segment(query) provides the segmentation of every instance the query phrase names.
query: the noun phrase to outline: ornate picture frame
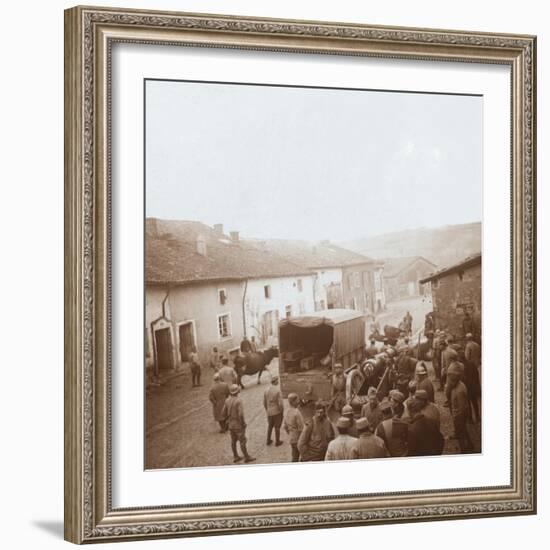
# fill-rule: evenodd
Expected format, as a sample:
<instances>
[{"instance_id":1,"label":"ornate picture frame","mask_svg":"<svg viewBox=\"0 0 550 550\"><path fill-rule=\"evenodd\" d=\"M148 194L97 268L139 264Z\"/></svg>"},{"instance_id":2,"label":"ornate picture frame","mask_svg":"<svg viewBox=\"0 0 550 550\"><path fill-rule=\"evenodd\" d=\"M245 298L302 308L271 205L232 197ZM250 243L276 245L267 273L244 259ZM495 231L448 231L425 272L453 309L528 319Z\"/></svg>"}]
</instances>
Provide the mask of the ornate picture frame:
<instances>
[{"instance_id":1,"label":"ornate picture frame","mask_svg":"<svg viewBox=\"0 0 550 550\"><path fill-rule=\"evenodd\" d=\"M536 513L536 107L536 37L531 36L373 26L104 8L76 7L65 11L65 508L65 540L81 543L361 525ZM265 51L496 64L509 67L511 76L511 118L512 122L510 183L512 191L511 336L511 483L505 486L306 498L223 502L205 505L157 506L133 508L112 507L111 426L111 250L110 231L113 213L111 207L111 50L116 42L160 45L164 44Z\"/></svg>"}]
</instances>

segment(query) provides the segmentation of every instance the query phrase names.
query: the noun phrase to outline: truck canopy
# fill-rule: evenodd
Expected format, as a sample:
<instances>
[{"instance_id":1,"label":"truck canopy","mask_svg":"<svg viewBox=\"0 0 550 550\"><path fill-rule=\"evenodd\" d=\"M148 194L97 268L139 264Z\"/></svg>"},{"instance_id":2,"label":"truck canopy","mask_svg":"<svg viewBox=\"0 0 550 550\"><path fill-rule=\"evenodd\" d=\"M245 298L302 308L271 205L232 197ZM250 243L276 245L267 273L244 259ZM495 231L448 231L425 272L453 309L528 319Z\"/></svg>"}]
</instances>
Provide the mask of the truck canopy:
<instances>
[{"instance_id":1,"label":"truck canopy","mask_svg":"<svg viewBox=\"0 0 550 550\"><path fill-rule=\"evenodd\" d=\"M364 346L365 338L364 317L362 313L354 310L342 309L330 309L319 311L314 314L287 318L280 321L279 326L279 345L282 352L300 348L324 355L328 354L333 342L335 355L338 361L348 353Z\"/></svg>"}]
</instances>

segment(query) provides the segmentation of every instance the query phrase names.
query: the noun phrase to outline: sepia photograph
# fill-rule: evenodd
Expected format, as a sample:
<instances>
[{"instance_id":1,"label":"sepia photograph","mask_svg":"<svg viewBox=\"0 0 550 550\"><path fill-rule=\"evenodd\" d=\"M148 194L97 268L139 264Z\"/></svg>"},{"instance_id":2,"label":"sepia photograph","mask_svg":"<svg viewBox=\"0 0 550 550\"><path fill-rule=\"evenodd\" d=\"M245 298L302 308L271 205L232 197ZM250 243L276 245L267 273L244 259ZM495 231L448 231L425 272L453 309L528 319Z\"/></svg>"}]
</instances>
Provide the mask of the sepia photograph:
<instances>
[{"instance_id":1,"label":"sepia photograph","mask_svg":"<svg viewBox=\"0 0 550 550\"><path fill-rule=\"evenodd\" d=\"M387 459L482 453L482 301L483 97L478 95L200 81L146 79L144 84L145 234L144 290L145 470L336 460Z\"/></svg>"}]
</instances>

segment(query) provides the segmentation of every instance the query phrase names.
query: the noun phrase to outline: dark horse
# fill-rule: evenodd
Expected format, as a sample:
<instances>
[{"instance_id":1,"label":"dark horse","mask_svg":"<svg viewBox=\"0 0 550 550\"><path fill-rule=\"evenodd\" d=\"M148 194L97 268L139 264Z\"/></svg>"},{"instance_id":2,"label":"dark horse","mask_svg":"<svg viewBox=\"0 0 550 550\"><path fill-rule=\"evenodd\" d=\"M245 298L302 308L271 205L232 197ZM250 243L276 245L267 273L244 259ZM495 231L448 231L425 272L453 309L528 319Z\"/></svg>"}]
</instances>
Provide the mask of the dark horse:
<instances>
[{"instance_id":1,"label":"dark horse","mask_svg":"<svg viewBox=\"0 0 550 550\"><path fill-rule=\"evenodd\" d=\"M275 346L260 352L253 352L243 355L244 364L237 370L238 380L238 384L243 387L241 380L242 376L247 375L251 376L258 373L258 384L260 384L261 374L265 371L270 372L267 368L273 358L278 356L278 350Z\"/></svg>"}]
</instances>

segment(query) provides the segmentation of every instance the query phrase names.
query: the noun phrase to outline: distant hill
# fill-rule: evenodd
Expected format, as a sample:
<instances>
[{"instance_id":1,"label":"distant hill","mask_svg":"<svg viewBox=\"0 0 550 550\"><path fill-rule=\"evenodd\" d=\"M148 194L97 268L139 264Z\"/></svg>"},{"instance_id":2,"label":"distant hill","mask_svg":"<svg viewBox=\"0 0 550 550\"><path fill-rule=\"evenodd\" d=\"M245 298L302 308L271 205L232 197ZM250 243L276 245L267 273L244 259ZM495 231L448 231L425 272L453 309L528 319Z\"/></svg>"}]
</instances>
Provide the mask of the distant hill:
<instances>
[{"instance_id":1,"label":"distant hill","mask_svg":"<svg viewBox=\"0 0 550 550\"><path fill-rule=\"evenodd\" d=\"M460 261L468 256L481 251L481 222L445 226L437 228L421 228L376 236L370 238L358 239L341 243L344 248L378 259L382 258L412 256L423 256L440 267L444 267Z\"/></svg>"}]
</instances>

